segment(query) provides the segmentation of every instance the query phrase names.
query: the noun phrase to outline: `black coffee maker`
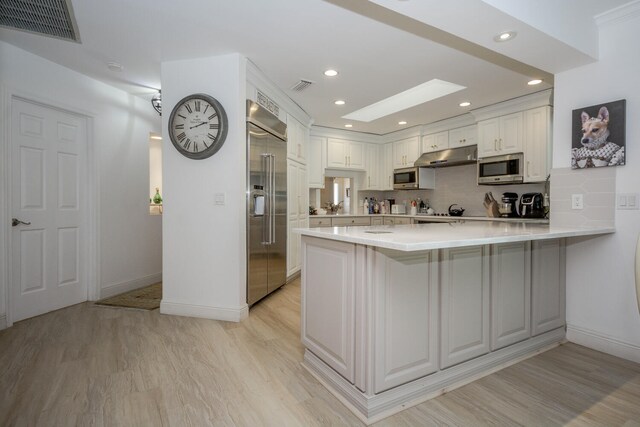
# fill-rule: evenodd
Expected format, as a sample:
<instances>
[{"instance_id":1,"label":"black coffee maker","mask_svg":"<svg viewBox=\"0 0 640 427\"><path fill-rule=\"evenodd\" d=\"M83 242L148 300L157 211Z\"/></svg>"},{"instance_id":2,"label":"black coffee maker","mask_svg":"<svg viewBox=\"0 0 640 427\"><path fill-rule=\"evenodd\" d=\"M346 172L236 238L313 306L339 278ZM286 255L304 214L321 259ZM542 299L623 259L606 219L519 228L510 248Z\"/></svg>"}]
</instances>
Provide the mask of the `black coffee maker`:
<instances>
[{"instance_id":1,"label":"black coffee maker","mask_svg":"<svg viewBox=\"0 0 640 427\"><path fill-rule=\"evenodd\" d=\"M517 193L509 192L505 192L502 196L502 202L505 209L500 209L501 217L518 217L518 203L519 197Z\"/></svg>"},{"instance_id":2,"label":"black coffee maker","mask_svg":"<svg viewBox=\"0 0 640 427\"><path fill-rule=\"evenodd\" d=\"M524 193L520 198L519 204L519 208L520 216L524 218L544 218L545 214L544 210L543 197L543 193Z\"/></svg>"}]
</instances>

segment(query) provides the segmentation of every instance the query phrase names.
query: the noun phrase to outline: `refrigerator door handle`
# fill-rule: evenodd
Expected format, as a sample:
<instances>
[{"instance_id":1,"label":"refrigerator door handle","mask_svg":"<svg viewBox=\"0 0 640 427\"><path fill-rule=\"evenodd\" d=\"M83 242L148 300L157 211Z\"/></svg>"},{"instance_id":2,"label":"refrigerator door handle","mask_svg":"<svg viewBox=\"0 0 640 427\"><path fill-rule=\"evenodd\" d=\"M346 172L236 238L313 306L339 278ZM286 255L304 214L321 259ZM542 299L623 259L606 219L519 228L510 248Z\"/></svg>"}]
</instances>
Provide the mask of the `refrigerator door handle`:
<instances>
[{"instance_id":1,"label":"refrigerator door handle","mask_svg":"<svg viewBox=\"0 0 640 427\"><path fill-rule=\"evenodd\" d=\"M266 153L262 153L262 158L265 174L265 191L264 195L265 203L263 219L263 225L262 230L263 234L262 243L264 245L270 245L271 235L270 219L271 211L271 205L272 201L270 195L270 171L271 167L270 158L270 154Z\"/></svg>"},{"instance_id":2,"label":"refrigerator door handle","mask_svg":"<svg viewBox=\"0 0 640 427\"><path fill-rule=\"evenodd\" d=\"M270 207L269 220L270 236L269 240L270 244L276 243L275 240L275 177L275 155L270 154L270 163L271 161L270 170L270 189L269 191L271 200Z\"/></svg>"}]
</instances>

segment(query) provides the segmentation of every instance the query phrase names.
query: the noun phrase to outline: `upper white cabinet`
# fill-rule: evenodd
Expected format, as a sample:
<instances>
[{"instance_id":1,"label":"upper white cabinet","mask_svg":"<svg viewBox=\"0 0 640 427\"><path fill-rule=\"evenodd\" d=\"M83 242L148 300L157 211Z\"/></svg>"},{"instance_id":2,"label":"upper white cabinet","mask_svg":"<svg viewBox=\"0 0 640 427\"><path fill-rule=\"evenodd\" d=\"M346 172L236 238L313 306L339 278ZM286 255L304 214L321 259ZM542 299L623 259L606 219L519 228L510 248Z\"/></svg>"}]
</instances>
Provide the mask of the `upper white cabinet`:
<instances>
[{"instance_id":1,"label":"upper white cabinet","mask_svg":"<svg viewBox=\"0 0 640 427\"><path fill-rule=\"evenodd\" d=\"M393 167L394 169L413 166L420 154L420 146L419 148L420 141L418 136L405 139L393 143Z\"/></svg>"},{"instance_id":2,"label":"upper white cabinet","mask_svg":"<svg viewBox=\"0 0 640 427\"><path fill-rule=\"evenodd\" d=\"M524 111L524 155L525 167L524 182L539 182L545 180L549 172L551 152L551 107L547 106Z\"/></svg>"},{"instance_id":3,"label":"upper white cabinet","mask_svg":"<svg viewBox=\"0 0 640 427\"><path fill-rule=\"evenodd\" d=\"M448 133L448 142L449 148L455 148L467 146L476 144L477 125L470 125L472 126L467 126L450 130Z\"/></svg>"},{"instance_id":4,"label":"upper white cabinet","mask_svg":"<svg viewBox=\"0 0 640 427\"><path fill-rule=\"evenodd\" d=\"M381 146L377 144L364 143L366 173L364 185L364 190L380 190L380 175L379 171L380 165L380 152Z\"/></svg>"},{"instance_id":5,"label":"upper white cabinet","mask_svg":"<svg viewBox=\"0 0 640 427\"><path fill-rule=\"evenodd\" d=\"M379 177L380 186L380 190L393 190L393 172L394 168L393 159L393 143L386 143L381 147L380 156Z\"/></svg>"},{"instance_id":6,"label":"upper white cabinet","mask_svg":"<svg viewBox=\"0 0 640 427\"><path fill-rule=\"evenodd\" d=\"M306 164L306 156L308 136L308 129L291 115L287 115L287 136L288 158L303 164Z\"/></svg>"},{"instance_id":7,"label":"upper white cabinet","mask_svg":"<svg viewBox=\"0 0 640 427\"><path fill-rule=\"evenodd\" d=\"M354 169L361 170L365 169L365 164L364 143L355 141L351 141L338 139L328 138L327 141L327 168L348 169Z\"/></svg>"},{"instance_id":8,"label":"upper white cabinet","mask_svg":"<svg viewBox=\"0 0 640 427\"><path fill-rule=\"evenodd\" d=\"M422 153L438 151L443 150L449 148L449 131L446 131L437 133L423 136L421 149Z\"/></svg>"},{"instance_id":9,"label":"upper white cabinet","mask_svg":"<svg viewBox=\"0 0 640 427\"><path fill-rule=\"evenodd\" d=\"M308 184L309 188L324 188L325 174L325 170L327 162L327 138L315 136L311 136L309 139L308 150L308 161L307 165L308 171Z\"/></svg>"},{"instance_id":10,"label":"upper white cabinet","mask_svg":"<svg viewBox=\"0 0 640 427\"><path fill-rule=\"evenodd\" d=\"M481 121L477 123L478 129L478 157L485 157L514 153L523 151L523 112L520 112Z\"/></svg>"}]
</instances>

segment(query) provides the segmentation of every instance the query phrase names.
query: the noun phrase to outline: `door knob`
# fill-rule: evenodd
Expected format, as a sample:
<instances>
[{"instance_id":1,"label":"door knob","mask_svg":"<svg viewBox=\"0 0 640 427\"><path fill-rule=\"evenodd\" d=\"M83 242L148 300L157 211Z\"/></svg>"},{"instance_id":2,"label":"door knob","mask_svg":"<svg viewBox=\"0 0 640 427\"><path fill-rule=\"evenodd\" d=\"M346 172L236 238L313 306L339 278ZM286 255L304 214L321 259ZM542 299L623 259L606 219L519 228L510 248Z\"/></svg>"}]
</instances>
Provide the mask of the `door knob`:
<instances>
[{"instance_id":1,"label":"door knob","mask_svg":"<svg viewBox=\"0 0 640 427\"><path fill-rule=\"evenodd\" d=\"M16 218L12 218L12 225L13 227L17 226L21 224L26 225L31 225L31 222L25 222L20 220Z\"/></svg>"}]
</instances>

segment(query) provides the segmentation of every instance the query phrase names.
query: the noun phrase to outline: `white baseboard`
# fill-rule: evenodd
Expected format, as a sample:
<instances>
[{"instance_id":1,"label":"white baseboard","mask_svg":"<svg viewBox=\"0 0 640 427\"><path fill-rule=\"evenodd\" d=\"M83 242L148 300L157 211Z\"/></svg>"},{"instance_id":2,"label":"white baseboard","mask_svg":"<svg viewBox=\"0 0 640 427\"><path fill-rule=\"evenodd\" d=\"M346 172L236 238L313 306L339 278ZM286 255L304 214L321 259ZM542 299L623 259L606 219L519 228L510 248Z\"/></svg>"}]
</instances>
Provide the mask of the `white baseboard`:
<instances>
[{"instance_id":1,"label":"white baseboard","mask_svg":"<svg viewBox=\"0 0 640 427\"><path fill-rule=\"evenodd\" d=\"M162 272L146 276L132 280L108 285L105 286L100 289L100 294L99 299L105 298L109 297L157 283L162 281Z\"/></svg>"},{"instance_id":2,"label":"white baseboard","mask_svg":"<svg viewBox=\"0 0 640 427\"><path fill-rule=\"evenodd\" d=\"M0 315L0 330L6 329L7 327L7 322L6 315L2 314L4 315Z\"/></svg>"},{"instance_id":3,"label":"white baseboard","mask_svg":"<svg viewBox=\"0 0 640 427\"><path fill-rule=\"evenodd\" d=\"M203 318L226 321L239 322L247 318L249 309L247 305L236 307L215 307L198 305L167 301L163 299L160 306L160 313L163 314Z\"/></svg>"},{"instance_id":4,"label":"white baseboard","mask_svg":"<svg viewBox=\"0 0 640 427\"><path fill-rule=\"evenodd\" d=\"M635 362L640 363L640 346L622 341L616 338L609 336L587 329L568 324L566 337L568 341L599 351L622 358Z\"/></svg>"}]
</instances>

